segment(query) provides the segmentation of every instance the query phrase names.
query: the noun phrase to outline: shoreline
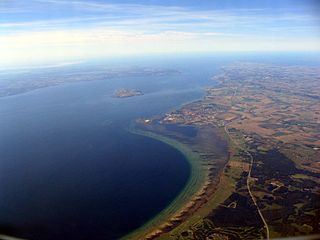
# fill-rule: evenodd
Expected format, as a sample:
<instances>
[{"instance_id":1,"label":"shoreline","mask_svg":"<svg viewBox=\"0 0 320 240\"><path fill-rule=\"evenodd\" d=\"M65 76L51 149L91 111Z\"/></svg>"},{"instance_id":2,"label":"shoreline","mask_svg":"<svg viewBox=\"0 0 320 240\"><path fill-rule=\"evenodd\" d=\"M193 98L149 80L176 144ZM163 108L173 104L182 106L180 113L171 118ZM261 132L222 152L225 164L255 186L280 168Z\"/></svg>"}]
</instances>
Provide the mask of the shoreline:
<instances>
[{"instance_id":1,"label":"shoreline","mask_svg":"<svg viewBox=\"0 0 320 240\"><path fill-rule=\"evenodd\" d=\"M183 188L169 205L147 222L137 229L121 238L122 239L153 239L166 232L174 226L179 224L180 221L184 219L188 212L196 203L198 195L202 193L207 184L209 171L201 164L200 156L194 152L188 146L173 139L151 132L135 129L132 126L127 129L131 134L136 134L155 139L169 145L174 148L185 156L186 160L190 166L190 175L184 187Z\"/></svg>"}]
</instances>

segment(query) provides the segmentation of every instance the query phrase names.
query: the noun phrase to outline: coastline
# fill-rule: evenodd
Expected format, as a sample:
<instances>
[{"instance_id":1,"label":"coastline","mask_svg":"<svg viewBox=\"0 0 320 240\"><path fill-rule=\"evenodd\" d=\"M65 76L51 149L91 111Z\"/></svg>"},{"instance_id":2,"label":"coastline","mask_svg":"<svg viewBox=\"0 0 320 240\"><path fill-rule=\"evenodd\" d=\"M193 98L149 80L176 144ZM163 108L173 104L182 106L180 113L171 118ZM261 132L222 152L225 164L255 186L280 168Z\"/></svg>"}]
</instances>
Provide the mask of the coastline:
<instances>
[{"instance_id":1,"label":"coastline","mask_svg":"<svg viewBox=\"0 0 320 240\"><path fill-rule=\"evenodd\" d=\"M131 126L128 131L132 133L155 139L171 146L182 153L190 166L190 176L185 186L170 204L163 210L139 228L121 238L122 239L152 239L165 232L166 228L170 227L170 223L174 222L178 220L188 212L186 211L193 206L193 200L205 186L207 181L208 169L203 166L197 153L193 152L187 145L161 135L151 132L135 129Z\"/></svg>"}]
</instances>

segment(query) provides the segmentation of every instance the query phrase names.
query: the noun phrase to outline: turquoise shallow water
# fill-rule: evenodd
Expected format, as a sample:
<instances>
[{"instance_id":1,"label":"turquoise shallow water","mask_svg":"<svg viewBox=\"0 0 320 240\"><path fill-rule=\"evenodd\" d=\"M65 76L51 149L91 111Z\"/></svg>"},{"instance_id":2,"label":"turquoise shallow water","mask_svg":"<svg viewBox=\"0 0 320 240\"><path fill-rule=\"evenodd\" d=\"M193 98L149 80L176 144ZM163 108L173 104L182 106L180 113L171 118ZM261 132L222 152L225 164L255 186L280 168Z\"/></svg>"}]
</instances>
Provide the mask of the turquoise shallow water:
<instances>
[{"instance_id":1,"label":"turquoise shallow water","mask_svg":"<svg viewBox=\"0 0 320 240\"><path fill-rule=\"evenodd\" d=\"M206 58L201 55L187 60L177 57L147 61L143 59L136 61L132 65L167 67L180 70L181 74L167 76L129 77L60 85L10 97L0 98L0 233L31 239L115 239L141 226L167 206L183 188L190 174L190 167L182 154L162 142L129 133L125 129L134 119L164 113L185 103L199 98L204 94L203 87L213 85L210 77L221 65L239 60L275 63L300 63L307 64L311 63L305 55L299 58L272 56L231 56ZM110 98L114 90L122 87L135 88L143 91L146 95L127 99ZM5 75L0 75L0 81L5 81ZM189 128L187 134L194 134ZM111 67L120 63L112 62Z\"/></svg>"},{"instance_id":2,"label":"turquoise shallow water","mask_svg":"<svg viewBox=\"0 0 320 240\"><path fill-rule=\"evenodd\" d=\"M0 99L0 114L1 124L0 155L1 159L0 172L0 232L7 234L32 239L115 239L135 229L153 217L168 205L181 190L187 181L190 171L190 167L182 154L170 146L152 139L130 133L125 130L129 123L138 117L147 116L166 111L184 102L201 96L201 90L175 89L154 91L152 84L148 85L145 81L160 81L162 77L154 79L141 77L132 79L119 79L118 85L144 85L145 96L125 99L118 99L110 97L117 86L104 81L86 82L58 86Z\"/></svg>"}]
</instances>

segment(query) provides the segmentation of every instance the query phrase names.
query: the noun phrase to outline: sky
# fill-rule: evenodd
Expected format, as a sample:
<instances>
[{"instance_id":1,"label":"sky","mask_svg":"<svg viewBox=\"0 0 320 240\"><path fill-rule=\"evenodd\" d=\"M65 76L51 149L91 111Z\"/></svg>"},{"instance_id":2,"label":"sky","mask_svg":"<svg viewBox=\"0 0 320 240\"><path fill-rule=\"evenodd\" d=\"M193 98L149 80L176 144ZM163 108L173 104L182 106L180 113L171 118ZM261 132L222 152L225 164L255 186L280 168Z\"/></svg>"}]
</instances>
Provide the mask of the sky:
<instances>
[{"instance_id":1,"label":"sky","mask_svg":"<svg viewBox=\"0 0 320 240\"><path fill-rule=\"evenodd\" d=\"M147 1L139 0L86 0L0 0L0 66L7 66L50 63L58 64L85 61L90 59L155 54L170 54L262 51L275 52L320 51L320 1L316 0L173 0L151 0Z\"/></svg>"}]
</instances>

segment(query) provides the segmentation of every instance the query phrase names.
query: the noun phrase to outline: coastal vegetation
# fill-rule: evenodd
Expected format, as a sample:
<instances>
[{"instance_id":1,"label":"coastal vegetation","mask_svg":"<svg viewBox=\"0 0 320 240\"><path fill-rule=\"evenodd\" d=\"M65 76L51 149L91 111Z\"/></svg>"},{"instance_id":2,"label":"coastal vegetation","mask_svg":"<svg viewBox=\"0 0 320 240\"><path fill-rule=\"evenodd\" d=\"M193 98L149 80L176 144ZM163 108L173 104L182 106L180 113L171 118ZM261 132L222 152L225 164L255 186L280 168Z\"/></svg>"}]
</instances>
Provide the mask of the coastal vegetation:
<instances>
[{"instance_id":1,"label":"coastal vegetation","mask_svg":"<svg viewBox=\"0 0 320 240\"><path fill-rule=\"evenodd\" d=\"M196 198L189 196L191 205L196 199L202 204L195 204L196 208L186 211L184 217L180 218L174 223L168 218L166 227L152 228L152 235L146 235L145 239L252 239L264 239L320 233L318 222L320 212L319 199L320 170L317 155L320 146L318 138L319 132L318 124L320 108L316 102L319 89L319 69L310 67L273 66L265 64L241 63L224 67L222 73L212 77L219 85L207 89L207 95L201 100L187 104L178 109L159 117L137 120L137 126L147 134L156 135L160 141L164 135L168 144L172 144L171 138L176 142L172 145L182 144L199 157L194 161L208 167L199 170L207 169L204 173L206 177Z\"/></svg>"}]
</instances>

